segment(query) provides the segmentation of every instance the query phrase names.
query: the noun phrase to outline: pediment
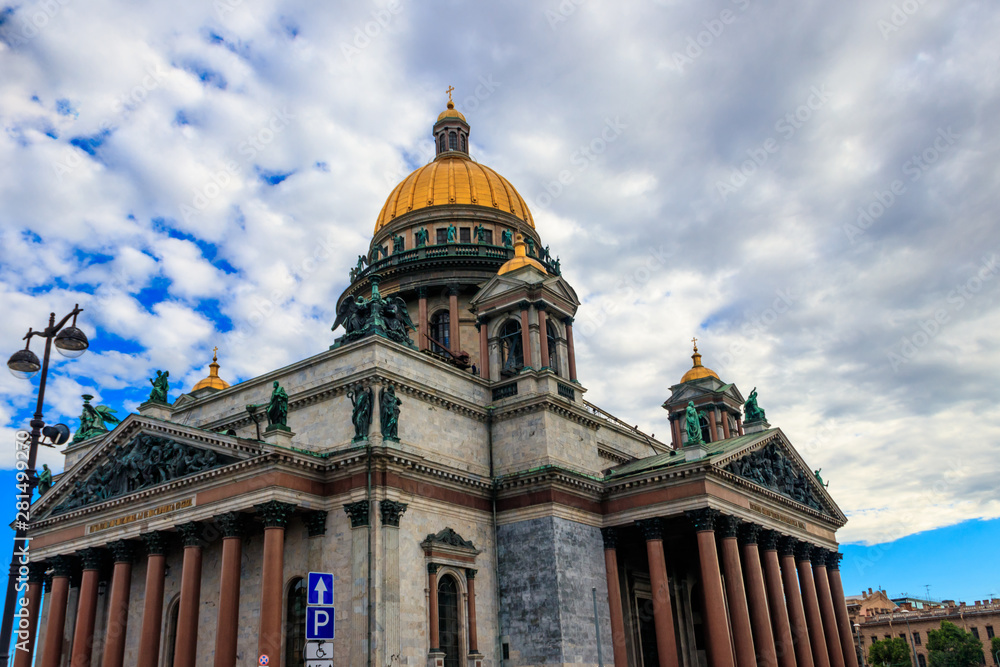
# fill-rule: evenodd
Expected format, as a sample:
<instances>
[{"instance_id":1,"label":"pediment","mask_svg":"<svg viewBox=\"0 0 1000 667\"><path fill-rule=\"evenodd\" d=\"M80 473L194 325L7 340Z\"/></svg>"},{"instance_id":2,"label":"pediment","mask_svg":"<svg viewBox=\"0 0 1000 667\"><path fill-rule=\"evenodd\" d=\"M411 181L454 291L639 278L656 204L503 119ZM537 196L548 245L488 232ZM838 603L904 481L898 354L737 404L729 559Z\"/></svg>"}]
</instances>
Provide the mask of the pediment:
<instances>
[{"instance_id":1,"label":"pediment","mask_svg":"<svg viewBox=\"0 0 1000 667\"><path fill-rule=\"evenodd\" d=\"M426 550L436 547L448 547L462 551L468 551L474 553L478 553L474 544L470 541L465 539L449 526L436 534L429 534L420 545Z\"/></svg>"},{"instance_id":2,"label":"pediment","mask_svg":"<svg viewBox=\"0 0 1000 667\"><path fill-rule=\"evenodd\" d=\"M474 306L517 290L522 290L527 286L524 281L504 275L498 275L493 277L482 286L477 294L471 299L470 304Z\"/></svg>"},{"instance_id":3,"label":"pediment","mask_svg":"<svg viewBox=\"0 0 1000 667\"><path fill-rule=\"evenodd\" d=\"M61 475L58 481L36 504L32 514L41 518L53 517L128 496L134 493L196 475L250 458L254 455L247 446L235 446L235 438L182 427L131 414L118 428L68 471Z\"/></svg>"},{"instance_id":4,"label":"pediment","mask_svg":"<svg viewBox=\"0 0 1000 667\"><path fill-rule=\"evenodd\" d=\"M713 461L715 466L748 482L844 523L846 519L824 486L780 431L776 429L769 437L758 439Z\"/></svg>"}]
</instances>

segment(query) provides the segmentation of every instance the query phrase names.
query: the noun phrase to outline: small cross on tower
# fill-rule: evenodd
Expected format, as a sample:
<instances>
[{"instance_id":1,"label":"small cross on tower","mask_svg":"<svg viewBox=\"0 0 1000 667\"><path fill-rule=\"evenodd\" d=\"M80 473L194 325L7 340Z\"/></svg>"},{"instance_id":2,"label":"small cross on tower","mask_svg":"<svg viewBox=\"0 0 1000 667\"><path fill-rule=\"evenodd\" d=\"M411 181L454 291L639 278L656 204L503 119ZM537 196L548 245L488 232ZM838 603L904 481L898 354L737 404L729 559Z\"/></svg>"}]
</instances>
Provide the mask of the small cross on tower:
<instances>
[{"instance_id":1,"label":"small cross on tower","mask_svg":"<svg viewBox=\"0 0 1000 667\"><path fill-rule=\"evenodd\" d=\"M694 346L694 351L697 352L697 339L698 338L694 337L691 339Z\"/></svg>"},{"instance_id":2,"label":"small cross on tower","mask_svg":"<svg viewBox=\"0 0 1000 667\"><path fill-rule=\"evenodd\" d=\"M454 87L450 85L446 91L448 95L449 99L449 103L453 103L452 96L452 92L454 89Z\"/></svg>"}]
</instances>

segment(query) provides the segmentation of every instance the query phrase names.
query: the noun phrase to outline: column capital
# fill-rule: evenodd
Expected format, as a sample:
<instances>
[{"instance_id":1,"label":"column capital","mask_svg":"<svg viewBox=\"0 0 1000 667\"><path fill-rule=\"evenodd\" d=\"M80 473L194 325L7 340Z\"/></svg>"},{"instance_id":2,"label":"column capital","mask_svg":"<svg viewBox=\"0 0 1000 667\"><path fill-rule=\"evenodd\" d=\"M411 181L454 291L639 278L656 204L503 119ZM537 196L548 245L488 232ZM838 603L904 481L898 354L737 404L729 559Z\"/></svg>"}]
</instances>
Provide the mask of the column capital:
<instances>
[{"instance_id":1,"label":"column capital","mask_svg":"<svg viewBox=\"0 0 1000 667\"><path fill-rule=\"evenodd\" d=\"M762 530L760 525L749 522L743 522L740 527L739 532L739 540L742 545L758 544L759 536Z\"/></svg>"},{"instance_id":2,"label":"column capital","mask_svg":"<svg viewBox=\"0 0 1000 667\"><path fill-rule=\"evenodd\" d=\"M379 502L380 516L383 526L399 527L400 519L409 506L405 503L389 500L384 500Z\"/></svg>"},{"instance_id":3,"label":"column capital","mask_svg":"<svg viewBox=\"0 0 1000 667\"><path fill-rule=\"evenodd\" d=\"M449 296L459 296L461 289L460 284L452 283L447 285L447 291Z\"/></svg>"},{"instance_id":4,"label":"column capital","mask_svg":"<svg viewBox=\"0 0 1000 667\"><path fill-rule=\"evenodd\" d=\"M724 538L737 538L739 533L740 527L743 522L740 518L732 515L723 514L719 516L717 524L719 528L720 536Z\"/></svg>"},{"instance_id":5,"label":"column capital","mask_svg":"<svg viewBox=\"0 0 1000 667\"><path fill-rule=\"evenodd\" d=\"M793 537L781 535L778 541L778 551L781 556L794 556L798 547L799 541Z\"/></svg>"},{"instance_id":6,"label":"column capital","mask_svg":"<svg viewBox=\"0 0 1000 667\"><path fill-rule=\"evenodd\" d=\"M143 534L140 536L146 548L147 555L166 555L168 548L168 535L161 531L154 531L152 532Z\"/></svg>"},{"instance_id":7,"label":"column capital","mask_svg":"<svg viewBox=\"0 0 1000 667\"><path fill-rule=\"evenodd\" d=\"M328 511L324 510L310 510L303 513L303 519L308 531L308 537L318 537L326 534L326 526L328 515Z\"/></svg>"},{"instance_id":8,"label":"column capital","mask_svg":"<svg viewBox=\"0 0 1000 667\"><path fill-rule=\"evenodd\" d=\"M91 547L81 550L78 554L83 564L83 570L100 570L106 556L104 548Z\"/></svg>"},{"instance_id":9,"label":"column capital","mask_svg":"<svg viewBox=\"0 0 1000 667\"><path fill-rule=\"evenodd\" d=\"M820 546L814 546L812 554L812 560L817 567L826 567L827 560L830 550Z\"/></svg>"},{"instance_id":10,"label":"column capital","mask_svg":"<svg viewBox=\"0 0 1000 667\"><path fill-rule=\"evenodd\" d=\"M840 562L843 557L842 553L835 551L830 551L827 555L826 565L829 570L839 570Z\"/></svg>"},{"instance_id":11,"label":"column capital","mask_svg":"<svg viewBox=\"0 0 1000 667\"><path fill-rule=\"evenodd\" d=\"M518 305L519 310L523 312L528 311L531 305L529 301L524 300L519 302Z\"/></svg>"},{"instance_id":12,"label":"column capital","mask_svg":"<svg viewBox=\"0 0 1000 667\"><path fill-rule=\"evenodd\" d=\"M369 525L369 505L368 501L357 501L359 502L349 503L343 506L345 512L350 518L352 529L357 528L364 527Z\"/></svg>"},{"instance_id":13,"label":"column capital","mask_svg":"<svg viewBox=\"0 0 1000 667\"><path fill-rule=\"evenodd\" d=\"M428 563L427 568L428 574L436 575L441 565L434 563Z\"/></svg>"},{"instance_id":14,"label":"column capital","mask_svg":"<svg viewBox=\"0 0 1000 667\"><path fill-rule=\"evenodd\" d=\"M778 550L778 542L781 536L776 531L769 529L761 529L758 541L759 547L763 550Z\"/></svg>"},{"instance_id":15,"label":"column capital","mask_svg":"<svg viewBox=\"0 0 1000 667\"><path fill-rule=\"evenodd\" d=\"M130 540L119 540L108 544L113 556L114 563L134 563L136 551L136 546L134 542Z\"/></svg>"},{"instance_id":16,"label":"column capital","mask_svg":"<svg viewBox=\"0 0 1000 667\"><path fill-rule=\"evenodd\" d=\"M293 504L272 500L255 507L260 518L264 524L265 528L285 528L292 514L297 507Z\"/></svg>"},{"instance_id":17,"label":"column capital","mask_svg":"<svg viewBox=\"0 0 1000 667\"><path fill-rule=\"evenodd\" d=\"M689 510L684 513L694 525L696 532L714 531L718 518L721 513L719 510L708 508L693 510Z\"/></svg>"},{"instance_id":18,"label":"column capital","mask_svg":"<svg viewBox=\"0 0 1000 667\"><path fill-rule=\"evenodd\" d=\"M426 299L428 290L426 286L421 286L416 289L417 293L419 299Z\"/></svg>"},{"instance_id":19,"label":"column capital","mask_svg":"<svg viewBox=\"0 0 1000 667\"><path fill-rule=\"evenodd\" d=\"M813 557L813 553L815 546L810 543L800 541L796 547L795 551L796 561L798 562L811 561Z\"/></svg>"},{"instance_id":20,"label":"column capital","mask_svg":"<svg viewBox=\"0 0 1000 667\"><path fill-rule=\"evenodd\" d=\"M537 311L544 312L547 310L548 306L545 302L541 301L538 301L534 303L534 305Z\"/></svg>"},{"instance_id":21,"label":"column capital","mask_svg":"<svg viewBox=\"0 0 1000 667\"><path fill-rule=\"evenodd\" d=\"M487 325L490 320L489 316L479 315L476 319L477 326L483 326Z\"/></svg>"},{"instance_id":22,"label":"column capital","mask_svg":"<svg viewBox=\"0 0 1000 667\"><path fill-rule=\"evenodd\" d=\"M33 562L28 564L28 583L44 583L46 571L48 568L48 563L44 562Z\"/></svg>"},{"instance_id":23,"label":"column capital","mask_svg":"<svg viewBox=\"0 0 1000 667\"><path fill-rule=\"evenodd\" d=\"M182 543L184 547L203 547L204 543L201 524L197 522L190 522L176 526L182 537Z\"/></svg>"},{"instance_id":24,"label":"column capital","mask_svg":"<svg viewBox=\"0 0 1000 667\"><path fill-rule=\"evenodd\" d=\"M243 538L245 535L245 520L241 512L228 512L217 516L215 518L222 528L223 537L232 538Z\"/></svg>"},{"instance_id":25,"label":"column capital","mask_svg":"<svg viewBox=\"0 0 1000 667\"><path fill-rule=\"evenodd\" d=\"M567 317L562 318L562 322L567 326L572 326L574 322L574 318L572 317L567 316Z\"/></svg>"},{"instance_id":26,"label":"column capital","mask_svg":"<svg viewBox=\"0 0 1000 667\"><path fill-rule=\"evenodd\" d=\"M646 541L663 540L663 524L660 518L656 517L654 518L638 520L635 523L638 528L642 532L643 536Z\"/></svg>"},{"instance_id":27,"label":"column capital","mask_svg":"<svg viewBox=\"0 0 1000 667\"><path fill-rule=\"evenodd\" d=\"M606 527L601 529L603 544L605 549L614 549L617 547L618 539L618 530L614 527Z\"/></svg>"},{"instance_id":28,"label":"column capital","mask_svg":"<svg viewBox=\"0 0 1000 667\"><path fill-rule=\"evenodd\" d=\"M55 577L63 577L72 578L75 572L78 570L79 562L77 558L71 555L57 555L52 557L49 561L52 565Z\"/></svg>"},{"instance_id":29,"label":"column capital","mask_svg":"<svg viewBox=\"0 0 1000 667\"><path fill-rule=\"evenodd\" d=\"M474 580L478 571L479 570L471 568L466 568L465 570L466 578L469 580Z\"/></svg>"}]
</instances>

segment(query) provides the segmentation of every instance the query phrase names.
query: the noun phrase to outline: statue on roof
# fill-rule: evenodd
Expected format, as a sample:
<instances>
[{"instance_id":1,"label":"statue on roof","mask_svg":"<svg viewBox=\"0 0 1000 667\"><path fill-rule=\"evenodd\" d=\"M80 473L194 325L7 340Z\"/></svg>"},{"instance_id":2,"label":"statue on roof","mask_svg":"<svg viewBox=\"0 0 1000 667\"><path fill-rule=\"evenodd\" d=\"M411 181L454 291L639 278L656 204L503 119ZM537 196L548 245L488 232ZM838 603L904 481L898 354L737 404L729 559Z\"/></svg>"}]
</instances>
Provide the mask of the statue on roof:
<instances>
[{"instance_id":1,"label":"statue on roof","mask_svg":"<svg viewBox=\"0 0 1000 667\"><path fill-rule=\"evenodd\" d=\"M824 482L824 481L820 473L821 473L822 468L816 469L813 473L815 477L819 484L825 488L827 488L830 482Z\"/></svg>"},{"instance_id":2,"label":"statue on roof","mask_svg":"<svg viewBox=\"0 0 1000 667\"><path fill-rule=\"evenodd\" d=\"M511 248L513 247L513 234L511 230L502 230L501 235L502 243L504 247Z\"/></svg>"},{"instance_id":3,"label":"statue on roof","mask_svg":"<svg viewBox=\"0 0 1000 667\"><path fill-rule=\"evenodd\" d=\"M274 426L287 428L288 404L288 396L286 391L280 386L277 380L273 382L273 390L267 408L267 415L269 428Z\"/></svg>"},{"instance_id":4,"label":"statue on roof","mask_svg":"<svg viewBox=\"0 0 1000 667\"><path fill-rule=\"evenodd\" d=\"M168 404L167 396L169 387L169 371L162 371L156 370L156 378L149 379L153 388L147 401Z\"/></svg>"},{"instance_id":5,"label":"statue on roof","mask_svg":"<svg viewBox=\"0 0 1000 667\"><path fill-rule=\"evenodd\" d=\"M392 237L393 245L393 254L402 253L405 249L405 240L403 236L397 234Z\"/></svg>"},{"instance_id":6,"label":"statue on roof","mask_svg":"<svg viewBox=\"0 0 1000 667\"><path fill-rule=\"evenodd\" d=\"M687 445L697 445L703 443L699 414L692 401L689 401L685 411L685 425L687 436Z\"/></svg>"},{"instance_id":7,"label":"statue on roof","mask_svg":"<svg viewBox=\"0 0 1000 667\"><path fill-rule=\"evenodd\" d=\"M421 247L426 246L429 238L429 233L426 228L422 228L415 231L415 243L416 247Z\"/></svg>"},{"instance_id":8,"label":"statue on roof","mask_svg":"<svg viewBox=\"0 0 1000 667\"><path fill-rule=\"evenodd\" d=\"M386 387L381 388L379 396L381 432L384 439L398 441L398 417L399 419L401 401L395 394L394 388L391 384Z\"/></svg>"},{"instance_id":9,"label":"statue on roof","mask_svg":"<svg viewBox=\"0 0 1000 667\"><path fill-rule=\"evenodd\" d=\"M457 242L457 229L453 224L449 224L446 235L447 233L446 240L448 244Z\"/></svg>"},{"instance_id":10,"label":"statue on roof","mask_svg":"<svg viewBox=\"0 0 1000 667\"><path fill-rule=\"evenodd\" d=\"M42 464L42 471L39 475L37 487L39 496L43 496L51 488L53 481L52 471L48 468L47 464Z\"/></svg>"},{"instance_id":11,"label":"statue on roof","mask_svg":"<svg viewBox=\"0 0 1000 667\"><path fill-rule=\"evenodd\" d=\"M525 236L525 243L527 247L527 254L529 257L536 258L536 244L533 238Z\"/></svg>"},{"instance_id":12,"label":"statue on roof","mask_svg":"<svg viewBox=\"0 0 1000 667\"><path fill-rule=\"evenodd\" d=\"M116 411L104 405L93 406L88 402L95 397L88 394L82 395L84 402L79 426L73 438L73 442L80 442L101 434L109 432L106 424L117 424L121 421L113 415Z\"/></svg>"},{"instance_id":13,"label":"statue on roof","mask_svg":"<svg viewBox=\"0 0 1000 667\"><path fill-rule=\"evenodd\" d=\"M371 424L372 418L373 391L370 387L366 388L360 385L347 391L347 395L352 403L352 420L355 430L355 435L352 441L357 442L363 440L367 440Z\"/></svg>"},{"instance_id":14,"label":"statue on roof","mask_svg":"<svg viewBox=\"0 0 1000 667\"><path fill-rule=\"evenodd\" d=\"M475 227L474 231L477 244L486 244L486 230L483 224L480 224Z\"/></svg>"},{"instance_id":15,"label":"statue on roof","mask_svg":"<svg viewBox=\"0 0 1000 667\"><path fill-rule=\"evenodd\" d=\"M746 423L762 421L766 421L765 411L757 405L757 394L756 387L754 387L744 405L744 415Z\"/></svg>"}]
</instances>

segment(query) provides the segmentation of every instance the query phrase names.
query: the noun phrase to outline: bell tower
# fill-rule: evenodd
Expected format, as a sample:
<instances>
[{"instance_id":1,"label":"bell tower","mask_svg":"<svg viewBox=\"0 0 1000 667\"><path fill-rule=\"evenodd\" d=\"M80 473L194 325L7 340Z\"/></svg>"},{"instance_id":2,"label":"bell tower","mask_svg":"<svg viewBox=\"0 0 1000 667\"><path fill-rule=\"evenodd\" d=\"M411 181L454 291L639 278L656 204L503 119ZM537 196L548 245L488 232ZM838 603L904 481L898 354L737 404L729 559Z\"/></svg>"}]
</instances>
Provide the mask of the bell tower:
<instances>
[{"instance_id":1,"label":"bell tower","mask_svg":"<svg viewBox=\"0 0 1000 667\"><path fill-rule=\"evenodd\" d=\"M468 144L470 127L463 114L456 110L452 98L453 87L449 86L447 90L449 97L446 110L440 114L433 128L433 132L436 148L436 154L439 156L445 153L456 152L468 155Z\"/></svg>"},{"instance_id":2,"label":"bell tower","mask_svg":"<svg viewBox=\"0 0 1000 667\"><path fill-rule=\"evenodd\" d=\"M744 400L735 384L723 382L715 371L702 365L702 355L698 352L697 339L693 339L692 368L686 372L679 383L671 387L671 396L661 406L668 411L674 448L680 448L686 445L685 413L688 402L692 401L699 414L703 441L709 443L743 435L742 408Z\"/></svg>"}]
</instances>

